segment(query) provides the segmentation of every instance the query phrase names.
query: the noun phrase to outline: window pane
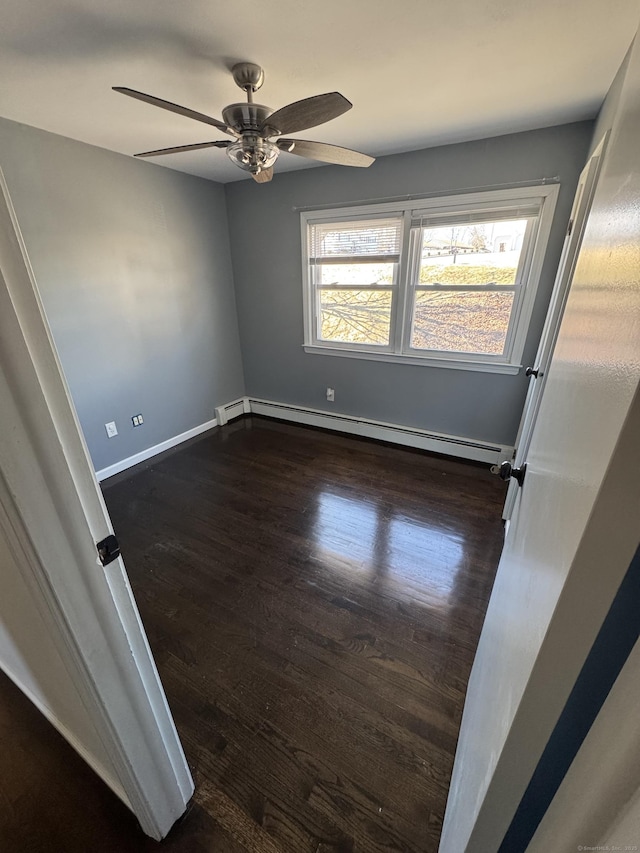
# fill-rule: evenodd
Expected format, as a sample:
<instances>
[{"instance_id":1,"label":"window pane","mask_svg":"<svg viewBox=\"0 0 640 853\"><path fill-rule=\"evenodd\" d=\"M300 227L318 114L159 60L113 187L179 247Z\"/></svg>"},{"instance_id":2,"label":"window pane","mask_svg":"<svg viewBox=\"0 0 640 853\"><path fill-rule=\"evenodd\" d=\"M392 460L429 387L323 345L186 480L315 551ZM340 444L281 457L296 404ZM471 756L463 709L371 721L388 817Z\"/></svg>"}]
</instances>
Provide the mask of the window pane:
<instances>
[{"instance_id":1,"label":"window pane","mask_svg":"<svg viewBox=\"0 0 640 853\"><path fill-rule=\"evenodd\" d=\"M344 285L346 284L367 285L384 284L388 285L394 283L394 263L358 263L356 264L324 264L317 266L318 276L318 283L323 285L338 284Z\"/></svg>"},{"instance_id":2,"label":"window pane","mask_svg":"<svg viewBox=\"0 0 640 853\"><path fill-rule=\"evenodd\" d=\"M392 296L392 291L369 290L342 290L320 291L320 339L326 341L384 345L389 345Z\"/></svg>"},{"instance_id":3,"label":"window pane","mask_svg":"<svg viewBox=\"0 0 640 853\"><path fill-rule=\"evenodd\" d=\"M478 285L493 284L514 285L528 219L497 222L491 222L422 229L422 245L419 284L467 285Z\"/></svg>"},{"instance_id":4,"label":"window pane","mask_svg":"<svg viewBox=\"0 0 640 853\"><path fill-rule=\"evenodd\" d=\"M464 292L448 291L418 291L415 298L411 346L420 349L498 355L503 354L514 295L513 291Z\"/></svg>"},{"instance_id":5,"label":"window pane","mask_svg":"<svg viewBox=\"0 0 640 853\"><path fill-rule=\"evenodd\" d=\"M398 255L400 251L400 243L402 228L402 217L389 219L353 220L355 221L313 224L309 226L309 253L311 258L360 256L365 255Z\"/></svg>"}]
</instances>

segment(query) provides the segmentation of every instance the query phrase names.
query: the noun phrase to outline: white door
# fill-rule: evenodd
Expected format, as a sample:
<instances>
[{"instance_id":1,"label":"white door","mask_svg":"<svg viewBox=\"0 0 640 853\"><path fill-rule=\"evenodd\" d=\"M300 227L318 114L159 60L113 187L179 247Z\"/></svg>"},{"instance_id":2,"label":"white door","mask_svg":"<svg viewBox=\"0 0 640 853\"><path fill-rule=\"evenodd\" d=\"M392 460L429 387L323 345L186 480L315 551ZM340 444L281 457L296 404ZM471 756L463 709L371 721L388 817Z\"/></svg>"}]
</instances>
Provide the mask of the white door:
<instances>
[{"instance_id":1,"label":"white door","mask_svg":"<svg viewBox=\"0 0 640 853\"><path fill-rule=\"evenodd\" d=\"M135 813L146 833L160 840L184 810L193 790L193 784L120 557L103 566L95 545L113 532L47 326L4 179L0 170L0 574L5 595L0 598L0 664Z\"/></svg>"},{"instance_id":2,"label":"white door","mask_svg":"<svg viewBox=\"0 0 640 853\"><path fill-rule=\"evenodd\" d=\"M640 39L636 39L590 212L526 460L527 471L512 518L469 683L440 848L441 853L497 853L618 588L638 546L640 495L640 208Z\"/></svg>"},{"instance_id":3,"label":"white door","mask_svg":"<svg viewBox=\"0 0 640 853\"><path fill-rule=\"evenodd\" d=\"M527 456L533 430L537 416L549 366L556 341L586 222L591 206L608 138L608 132L595 149L580 176L561 257L547 314L534 364L528 369L530 382L515 445L514 467L520 467ZM518 483L514 480L510 480L503 512L503 518L506 522L511 518L518 492Z\"/></svg>"}]
</instances>

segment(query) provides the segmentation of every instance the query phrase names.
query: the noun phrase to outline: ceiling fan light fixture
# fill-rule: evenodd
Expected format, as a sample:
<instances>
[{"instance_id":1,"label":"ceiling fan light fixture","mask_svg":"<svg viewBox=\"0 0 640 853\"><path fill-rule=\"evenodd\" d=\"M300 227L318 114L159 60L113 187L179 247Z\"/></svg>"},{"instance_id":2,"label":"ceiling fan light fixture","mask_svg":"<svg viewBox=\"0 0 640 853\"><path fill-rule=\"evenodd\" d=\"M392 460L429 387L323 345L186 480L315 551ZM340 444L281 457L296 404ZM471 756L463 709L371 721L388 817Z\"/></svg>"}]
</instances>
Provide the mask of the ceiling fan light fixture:
<instances>
[{"instance_id":1,"label":"ceiling fan light fixture","mask_svg":"<svg viewBox=\"0 0 640 853\"><path fill-rule=\"evenodd\" d=\"M243 139L227 147L227 154L233 163L246 171L256 174L274 165L280 152L279 148L273 143L252 134L244 134Z\"/></svg>"}]
</instances>

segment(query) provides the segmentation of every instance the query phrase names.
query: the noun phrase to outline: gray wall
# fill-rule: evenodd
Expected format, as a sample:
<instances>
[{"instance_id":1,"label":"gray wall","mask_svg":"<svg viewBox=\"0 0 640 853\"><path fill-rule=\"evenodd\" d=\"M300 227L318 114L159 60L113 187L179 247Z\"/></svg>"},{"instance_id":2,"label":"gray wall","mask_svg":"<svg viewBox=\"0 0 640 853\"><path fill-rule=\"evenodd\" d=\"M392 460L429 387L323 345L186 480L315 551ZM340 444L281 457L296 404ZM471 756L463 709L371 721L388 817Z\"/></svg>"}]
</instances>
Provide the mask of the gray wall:
<instances>
[{"instance_id":1,"label":"gray wall","mask_svg":"<svg viewBox=\"0 0 640 853\"><path fill-rule=\"evenodd\" d=\"M244 389L223 186L35 129L0 119L0 165L5 175L53 334L93 460L98 470L214 418L214 407L243 395ZM116 420L120 435L108 440L103 424ZM142 412L145 425L133 429L130 416Z\"/></svg>"},{"instance_id":2,"label":"gray wall","mask_svg":"<svg viewBox=\"0 0 640 853\"><path fill-rule=\"evenodd\" d=\"M225 185L247 394L253 396L419 427L436 431L508 444L514 442L528 383L522 372L515 376L368 361L305 353L302 348L303 336L301 269L300 215L294 208L347 204L364 200L380 200L405 194L434 193L559 176L561 191L524 358L526 365L534 358L562 246L566 226L578 178L585 161L594 123L584 122L379 158L370 169L352 169L330 166L277 175L272 183L263 185L242 181ZM333 409L325 400L326 386L335 387L336 399Z\"/></svg>"},{"instance_id":3,"label":"gray wall","mask_svg":"<svg viewBox=\"0 0 640 853\"><path fill-rule=\"evenodd\" d=\"M297 207L346 204L407 194L435 193L560 175L561 193L524 361L533 360L555 272L577 179L585 160L594 124L586 122L380 158L368 171L327 166L277 176L270 185L257 185L248 180L222 186L1 119L0 158L63 365L95 466L98 470L214 418L214 407L244 394L243 365L249 395L502 443L514 441L527 386L524 375L512 376L312 355L303 352L300 227ZM108 440L103 423L116 420L120 435ZM327 385L337 389L333 407L324 399ZM133 429L130 418L142 411L145 426ZM236 301L242 345L241 357Z\"/></svg>"}]
</instances>

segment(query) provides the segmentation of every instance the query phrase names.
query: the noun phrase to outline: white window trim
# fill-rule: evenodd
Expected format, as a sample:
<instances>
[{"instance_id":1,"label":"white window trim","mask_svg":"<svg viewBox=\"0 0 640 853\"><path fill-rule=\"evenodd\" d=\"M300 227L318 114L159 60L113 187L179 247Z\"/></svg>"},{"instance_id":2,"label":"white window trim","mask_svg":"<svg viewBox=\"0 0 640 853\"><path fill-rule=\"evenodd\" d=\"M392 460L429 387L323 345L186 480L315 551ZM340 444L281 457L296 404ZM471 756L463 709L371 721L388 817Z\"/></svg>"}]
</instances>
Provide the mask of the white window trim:
<instances>
[{"instance_id":1,"label":"white window trim","mask_svg":"<svg viewBox=\"0 0 640 853\"><path fill-rule=\"evenodd\" d=\"M516 375L522 367L521 362L552 225L560 184L554 183L420 199L301 212L301 219L304 331L304 350L308 353L368 360ZM512 313L505 349L509 354L494 357L481 354L421 352L413 349L401 349L407 322L411 323L413 271L411 267L411 213L417 211L441 214L460 211L461 216L472 211L511 209L518 200L525 203L542 198L541 212L531 237L531 247L521 261L527 268L523 277L526 283ZM386 348L362 344L339 344L316 341L314 330L314 304L315 292L310 281L308 255L308 226L315 223L365 218L385 214L395 214L404 218L399 267L400 272L399 295L391 321L394 344Z\"/></svg>"}]
</instances>

